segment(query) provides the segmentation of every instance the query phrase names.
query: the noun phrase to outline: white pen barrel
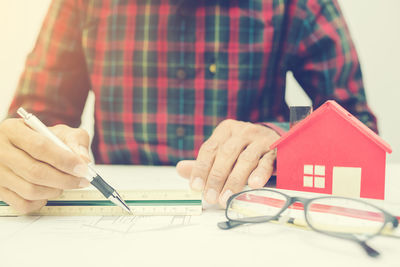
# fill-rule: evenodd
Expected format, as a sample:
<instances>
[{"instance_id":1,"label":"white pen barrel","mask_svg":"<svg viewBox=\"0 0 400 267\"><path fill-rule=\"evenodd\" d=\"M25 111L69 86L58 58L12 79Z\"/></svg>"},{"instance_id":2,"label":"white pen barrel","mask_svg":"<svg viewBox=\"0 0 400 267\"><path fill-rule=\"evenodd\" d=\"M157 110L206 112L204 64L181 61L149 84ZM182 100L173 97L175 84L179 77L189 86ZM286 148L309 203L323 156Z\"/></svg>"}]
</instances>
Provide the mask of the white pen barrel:
<instances>
[{"instance_id":1,"label":"white pen barrel","mask_svg":"<svg viewBox=\"0 0 400 267\"><path fill-rule=\"evenodd\" d=\"M39 133L45 136L51 140L57 145L62 148L68 151L72 152L72 150L63 142L52 133L36 116L32 115L27 119L25 120L26 124Z\"/></svg>"},{"instance_id":2,"label":"white pen barrel","mask_svg":"<svg viewBox=\"0 0 400 267\"><path fill-rule=\"evenodd\" d=\"M51 140L57 145L62 148L73 153L74 153L71 149L70 147L69 147L51 132L36 116L32 115L27 119L24 121L33 129L39 133L47 137ZM91 182L96 175L97 175L93 168L89 166L88 169L88 174L85 178Z\"/></svg>"},{"instance_id":3,"label":"white pen barrel","mask_svg":"<svg viewBox=\"0 0 400 267\"><path fill-rule=\"evenodd\" d=\"M94 170L93 165L91 162L89 165L88 163L88 175L84 178L88 178L86 179L90 181L88 182L92 182L94 177L96 177L98 175L96 171Z\"/></svg>"}]
</instances>

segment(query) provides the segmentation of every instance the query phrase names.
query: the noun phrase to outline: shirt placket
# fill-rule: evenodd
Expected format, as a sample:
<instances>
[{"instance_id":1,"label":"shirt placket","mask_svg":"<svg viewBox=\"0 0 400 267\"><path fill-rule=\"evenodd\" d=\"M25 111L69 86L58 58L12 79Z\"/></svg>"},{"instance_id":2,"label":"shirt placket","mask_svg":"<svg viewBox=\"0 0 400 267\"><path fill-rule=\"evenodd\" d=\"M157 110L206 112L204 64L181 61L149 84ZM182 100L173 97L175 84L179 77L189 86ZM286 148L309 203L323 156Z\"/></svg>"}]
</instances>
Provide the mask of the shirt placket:
<instances>
[{"instance_id":1,"label":"shirt placket","mask_svg":"<svg viewBox=\"0 0 400 267\"><path fill-rule=\"evenodd\" d=\"M184 120L188 115L185 109L185 91L187 88L189 79L193 78L188 72L191 64L189 63L190 57L186 56L187 52L192 52L187 50L186 45L190 40L188 40L187 34L189 31L193 31L196 29L188 29L192 24L187 22L191 19L188 12L189 12L189 8L185 4L177 9L177 25L179 29L178 34L178 41L179 53L177 54L178 58L177 62L179 63L176 72L176 78L178 82L178 105L177 109L178 113L178 118L175 130L175 134L177 143L178 153L177 157L181 159L185 157L185 152L187 131L187 124L188 122Z\"/></svg>"},{"instance_id":2,"label":"shirt placket","mask_svg":"<svg viewBox=\"0 0 400 267\"><path fill-rule=\"evenodd\" d=\"M180 21L180 29L179 33L180 37L179 52L179 64L180 66L177 71L177 77L179 80L179 117L178 115L179 124L176 129L176 134L178 141L178 148L179 158L183 158L184 138L185 134L184 119L184 100L185 80L186 76L185 65L185 40L186 20L184 16Z\"/></svg>"}]
</instances>

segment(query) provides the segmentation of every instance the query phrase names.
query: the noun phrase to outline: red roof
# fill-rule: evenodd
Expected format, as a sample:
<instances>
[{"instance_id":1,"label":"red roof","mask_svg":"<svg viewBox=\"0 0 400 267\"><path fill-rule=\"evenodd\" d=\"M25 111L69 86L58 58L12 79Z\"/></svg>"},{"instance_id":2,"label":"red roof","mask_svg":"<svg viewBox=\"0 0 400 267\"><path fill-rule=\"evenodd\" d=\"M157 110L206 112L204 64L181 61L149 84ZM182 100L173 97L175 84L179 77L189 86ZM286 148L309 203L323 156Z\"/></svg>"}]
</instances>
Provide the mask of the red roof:
<instances>
[{"instance_id":1,"label":"red roof","mask_svg":"<svg viewBox=\"0 0 400 267\"><path fill-rule=\"evenodd\" d=\"M321 115L330 110L335 112L352 125L362 134L364 135L388 153L392 152L391 146L381 138L364 124L333 100L328 100L320 107L313 112L307 117L303 120L295 125L290 131L286 132L283 136L270 146L270 149L275 149L278 145L299 132L304 127L308 124L312 122L314 118Z\"/></svg>"}]
</instances>

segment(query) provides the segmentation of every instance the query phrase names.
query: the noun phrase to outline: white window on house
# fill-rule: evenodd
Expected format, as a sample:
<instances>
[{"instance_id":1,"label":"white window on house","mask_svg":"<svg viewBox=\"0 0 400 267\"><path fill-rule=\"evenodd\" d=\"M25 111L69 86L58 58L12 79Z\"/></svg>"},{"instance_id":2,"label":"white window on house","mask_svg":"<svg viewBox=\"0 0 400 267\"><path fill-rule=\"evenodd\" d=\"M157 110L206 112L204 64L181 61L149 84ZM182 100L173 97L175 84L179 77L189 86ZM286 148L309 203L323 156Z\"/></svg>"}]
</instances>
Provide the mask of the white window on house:
<instances>
[{"instance_id":1,"label":"white window on house","mask_svg":"<svg viewBox=\"0 0 400 267\"><path fill-rule=\"evenodd\" d=\"M325 166L321 165L304 165L303 182L303 187L326 188L325 187Z\"/></svg>"}]
</instances>

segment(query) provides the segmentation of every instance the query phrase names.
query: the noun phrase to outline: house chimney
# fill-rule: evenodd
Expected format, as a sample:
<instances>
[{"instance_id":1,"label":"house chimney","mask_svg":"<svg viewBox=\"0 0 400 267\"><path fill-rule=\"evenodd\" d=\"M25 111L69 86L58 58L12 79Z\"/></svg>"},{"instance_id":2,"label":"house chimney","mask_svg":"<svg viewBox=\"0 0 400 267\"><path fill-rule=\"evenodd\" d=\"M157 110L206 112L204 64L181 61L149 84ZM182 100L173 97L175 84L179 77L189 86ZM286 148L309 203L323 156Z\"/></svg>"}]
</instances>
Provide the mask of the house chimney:
<instances>
[{"instance_id":1,"label":"house chimney","mask_svg":"<svg viewBox=\"0 0 400 267\"><path fill-rule=\"evenodd\" d=\"M291 128L306 117L311 114L312 110L312 106L290 106L290 128Z\"/></svg>"}]
</instances>

